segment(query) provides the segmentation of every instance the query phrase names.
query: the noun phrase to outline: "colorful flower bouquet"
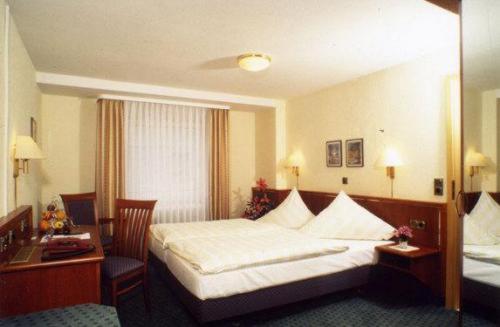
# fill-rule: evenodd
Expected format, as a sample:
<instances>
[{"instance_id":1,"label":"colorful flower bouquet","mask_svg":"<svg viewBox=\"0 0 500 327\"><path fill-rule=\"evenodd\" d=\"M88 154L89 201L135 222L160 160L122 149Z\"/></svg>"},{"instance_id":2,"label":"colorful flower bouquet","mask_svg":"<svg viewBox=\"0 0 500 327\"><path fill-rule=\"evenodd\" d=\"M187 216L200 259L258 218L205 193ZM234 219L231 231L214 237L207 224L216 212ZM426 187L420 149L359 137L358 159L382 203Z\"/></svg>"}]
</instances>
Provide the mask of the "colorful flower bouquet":
<instances>
[{"instance_id":1,"label":"colorful flower bouquet","mask_svg":"<svg viewBox=\"0 0 500 327\"><path fill-rule=\"evenodd\" d=\"M256 196L252 201L248 201L245 209L244 216L246 218L254 220L261 217L270 211L274 208L272 201L268 197L266 192L267 186L265 179L259 178L256 183L259 190L262 194L261 196Z\"/></svg>"},{"instance_id":2,"label":"colorful flower bouquet","mask_svg":"<svg viewBox=\"0 0 500 327\"><path fill-rule=\"evenodd\" d=\"M399 239L399 246L402 248L406 248L408 244L408 242L413 236L413 232L411 228L409 226L404 225L400 227L394 232L394 236Z\"/></svg>"}]
</instances>

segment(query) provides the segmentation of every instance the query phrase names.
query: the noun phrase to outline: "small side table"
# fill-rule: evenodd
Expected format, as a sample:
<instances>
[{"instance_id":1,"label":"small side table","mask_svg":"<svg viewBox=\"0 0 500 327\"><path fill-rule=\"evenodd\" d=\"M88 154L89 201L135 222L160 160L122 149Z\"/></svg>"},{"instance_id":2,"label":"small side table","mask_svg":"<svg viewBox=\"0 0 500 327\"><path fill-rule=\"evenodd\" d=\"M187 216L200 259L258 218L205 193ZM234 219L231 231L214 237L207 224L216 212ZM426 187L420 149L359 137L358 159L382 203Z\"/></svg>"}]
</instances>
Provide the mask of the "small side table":
<instances>
[{"instance_id":1,"label":"small side table","mask_svg":"<svg viewBox=\"0 0 500 327\"><path fill-rule=\"evenodd\" d=\"M389 244L375 247L379 254L379 265L391 268L411 275L430 288L435 294L442 295L442 274L440 270L440 250L437 248L432 248L413 245L420 248L417 250L407 252L398 250L390 247L397 244Z\"/></svg>"}]
</instances>

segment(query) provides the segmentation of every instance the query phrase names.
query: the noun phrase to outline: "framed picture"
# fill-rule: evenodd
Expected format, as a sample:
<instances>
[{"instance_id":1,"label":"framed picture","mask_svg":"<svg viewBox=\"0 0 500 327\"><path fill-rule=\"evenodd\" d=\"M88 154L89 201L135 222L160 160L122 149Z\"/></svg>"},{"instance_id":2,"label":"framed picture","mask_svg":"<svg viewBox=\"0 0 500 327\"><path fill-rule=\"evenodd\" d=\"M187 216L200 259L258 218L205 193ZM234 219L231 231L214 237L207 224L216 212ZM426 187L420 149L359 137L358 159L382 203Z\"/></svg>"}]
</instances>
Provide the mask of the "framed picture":
<instances>
[{"instance_id":1,"label":"framed picture","mask_svg":"<svg viewBox=\"0 0 500 327\"><path fill-rule=\"evenodd\" d=\"M364 159L363 138L358 139L351 139L345 141L346 145L346 167L364 167Z\"/></svg>"},{"instance_id":2,"label":"framed picture","mask_svg":"<svg viewBox=\"0 0 500 327\"><path fill-rule=\"evenodd\" d=\"M31 136L36 143L37 141L37 124L36 120L32 117L31 116L30 124Z\"/></svg>"},{"instance_id":3,"label":"framed picture","mask_svg":"<svg viewBox=\"0 0 500 327\"><path fill-rule=\"evenodd\" d=\"M341 167L342 165L342 141L340 140L336 140L334 141L327 141L326 144L326 163L327 167Z\"/></svg>"}]
</instances>

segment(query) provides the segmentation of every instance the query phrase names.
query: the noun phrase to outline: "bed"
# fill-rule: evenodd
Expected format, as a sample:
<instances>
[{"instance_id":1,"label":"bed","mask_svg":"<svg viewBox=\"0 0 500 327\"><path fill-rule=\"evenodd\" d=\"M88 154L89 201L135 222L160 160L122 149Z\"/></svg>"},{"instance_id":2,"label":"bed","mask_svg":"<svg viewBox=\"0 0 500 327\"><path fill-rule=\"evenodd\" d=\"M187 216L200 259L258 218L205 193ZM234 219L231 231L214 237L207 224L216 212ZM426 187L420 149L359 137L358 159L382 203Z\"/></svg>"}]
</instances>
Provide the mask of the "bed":
<instances>
[{"instance_id":1,"label":"bed","mask_svg":"<svg viewBox=\"0 0 500 327\"><path fill-rule=\"evenodd\" d=\"M335 246L349 248L343 252L320 255L281 262L277 262L233 269L212 274L200 273L193 265L164 244L161 237L153 235L150 239L149 246L151 254L151 260L163 273L171 288L198 321L202 323L209 322L303 300L334 292L364 286L368 281L371 268L378 262L378 255L374 247L391 241L347 240L330 240ZM429 242L440 248L446 244L439 233L446 229L444 205L433 203L365 197L356 197L359 204L366 203L373 211L382 210L385 218L394 225L409 224L409 213L416 212L425 220L429 227L425 232L421 231L417 232L416 239L425 245ZM307 205L315 215L328 205L336 195L331 193L300 193ZM290 190L281 190L285 195L272 195L283 200ZM437 272L437 278L442 280L444 269ZM205 229L213 237L218 237L215 232ZM390 207L394 211L386 211ZM185 237L180 233L179 238Z\"/></svg>"},{"instance_id":2,"label":"bed","mask_svg":"<svg viewBox=\"0 0 500 327\"><path fill-rule=\"evenodd\" d=\"M464 245L463 270L463 285L462 298L467 303L475 303L489 307L500 311L500 266L498 262L487 262L491 259L483 260L479 258L477 254L490 253L488 257L492 257L491 253L497 253L500 257L500 244L490 246ZM465 193L465 211L469 214L477 204L481 194L480 192ZM490 196L498 203L500 203L500 193L490 193Z\"/></svg>"}]
</instances>

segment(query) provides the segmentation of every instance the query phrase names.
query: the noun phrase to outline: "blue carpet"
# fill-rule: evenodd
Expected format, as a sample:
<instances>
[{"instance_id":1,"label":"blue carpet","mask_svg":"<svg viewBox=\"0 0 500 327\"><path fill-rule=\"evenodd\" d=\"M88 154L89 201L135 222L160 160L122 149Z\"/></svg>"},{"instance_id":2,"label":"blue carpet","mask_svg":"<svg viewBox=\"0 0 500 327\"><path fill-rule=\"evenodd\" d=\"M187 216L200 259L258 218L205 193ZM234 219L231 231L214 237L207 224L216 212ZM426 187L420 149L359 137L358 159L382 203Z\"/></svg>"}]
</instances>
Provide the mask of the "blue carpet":
<instances>
[{"instance_id":1,"label":"blue carpet","mask_svg":"<svg viewBox=\"0 0 500 327\"><path fill-rule=\"evenodd\" d=\"M402 294L395 288L390 290L372 287L357 291L346 291L274 309L209 324L211 326L330 326L348 327L353 326L395 326L399 327L418 326L456 326L460 325L458 314L443 308L442 303L431 295L426 293L405 290ZM158 273L151 266L151 291L152 313L150 318L145 312L142 297L141 290L122 296L118 309L118 313L122 326L197 326L196 322L171 291ZM462 318L464 326L472 327L481 326L499 326L478 313L465 313Z\"/></svg>"}]
</instances>

